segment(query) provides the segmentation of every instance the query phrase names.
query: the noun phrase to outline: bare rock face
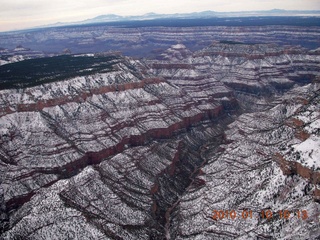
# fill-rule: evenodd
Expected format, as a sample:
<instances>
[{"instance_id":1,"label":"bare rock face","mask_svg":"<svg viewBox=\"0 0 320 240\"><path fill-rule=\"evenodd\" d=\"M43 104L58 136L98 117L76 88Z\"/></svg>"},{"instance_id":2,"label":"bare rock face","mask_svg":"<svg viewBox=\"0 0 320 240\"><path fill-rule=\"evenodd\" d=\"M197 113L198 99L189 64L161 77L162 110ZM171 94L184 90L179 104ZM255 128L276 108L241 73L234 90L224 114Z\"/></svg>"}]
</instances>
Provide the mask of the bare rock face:
<instances>
[{"instance_id":1,"label":"bare rock face","mask_svg":"<svg viewBox=\"0 0 320 240\"><path fill-rule=\"evenodd\" d=\"M319 47L320 28L317 19L312 17L308 18L284 19L262 19L257 17L256 19L249 18L240 20L236 18L222 18L218 18L205 21L207 23L186 19L176 25L175 22L169 19L164 23L166 27L160 26L158 22L155 25L147 21L131 25L124 24L120 26L117 24L113 25L105 24L60 27L56 28L39 29L36 31L28 31L7 33L0 36L1 47L6 48L3 53L4 59L0 58L0 66L2 61L6 62L17 61L24 58L23 52L21 48L17 48L18 51L13 50L18 44L23 43L24 46L39 51L52 52L61 53L63 49L68 48L73 53L82 53L85 48L87 52L114 51L120 51L129 56L152 57L173 45L181 44L185 45L193 51L203 49L212 43L213 39L221 41L225 40L250 43L276 43L280 45L300 45L310 49L314 49Z\"/></svg>"},{"instance_id":2,"label":"bare rock face","mask_svg":"<svg viewBox=\"0 0 320 240\"><path fill-rule=\"evenodd\" d=\"M105 159L133 146L145 145L153 139L169 138L178 132L200 123L223 115L224 111L223 106L218 102L211 101L207 103L205 108L190 96L177 87L162 79L148 77L140 73L135 67L138 63L124 58L113 65L113 70L104 73L78 77L19 90L2 90L1 95L1 160L4 164L1 169L2 185L4 192L4 201L7 213L21 207L42 189L48 188L60 180L76 175L89 165L97 165ZM173 160L168 155L168 160L158 158L165 162L158 167L149 161L150 167L158 170L150 172L151 178L149 185L139 186L149 193L159 171ZM71 188L59 193L61 198L70 205L76 193L72 193ZM145 211L152 206L150 198L144 205ZM108 170L102 167L100 173L110 177ZM93 179L100 174L90 171ZM133 159L128 159L128 163L122 163L130 165ZM111 185L108 191L116 191ZM134 189L129 190L127 200ZM120 164L117 168L122 169L126 167ZM119 155L117 159L122 159L123 155ZM143 225L142 219L138 224ZM108 181L102 177L101 181ZM119 188L119 193L124 190ZM119 198L119 202L125 199ZM88 198L88 204L92 201Z\"/></svg>"},{"instance_id":3,"label":"bare rock face","mask_svg":"<svg viewBox=\"0 0 320 240\"><path fill-rule=\"evenodd\" d=\"M319 236L319 223L318 182L295 166L302 165L318 175L317 161L312 162L318 155L304 145L318 144L319 85L316 81L319 71L319 54L298 48L286 48L268 45L248 45L228 43L216 43L207 48L193 53L181 44L173 46L155 60L139 61L120 56L111 58L107 68L91 73L92 69L87 67L79 71L79 75L19 89L5 89L0 91L0 219L3 239L198 239L240 238L247 239L260 237L271 238L284 238L289 231L288 240L300 237L307 232L310 239ZM212 210L240 210L247 209L252 210L256 217L264 208L277 212L282 209L292 211L292 216L289 220L257 218L251 221L242 219L212 219ZM298 210L306 210L310 218L302 221L293 217L293 212ZM285 156L283 161L279 161L279 156ZM301 159L294 158L300 152ZM283 97L279 95L289 90Z\"/></svg>"},{"instance_id":4,"label":"bare rock face","mask_svg":"<svg viewBox=\"0 0 320 240\"><path fill-rule=\"evenodd\" d=\"M320 155L319 150L319 94L318 93L307 98L300 96L298 100L299 107L290 118L286 121L286 125L292 129L293 129L295 139L298 139L292 142L289 146L283 146L278 153L276 153L275 157L279 162L280 166L284 173L288 175L293 174L297 174L309 180L309 182L316 185L320 183L320 167L318 159Z\"/></svg>"},{"instance_id":5,"label":"bare rock face","mask_svg":"<svg viewBox=\"0 0 320 240\"><path fill-rule=\"evenodd\" d=\"M176 60L172 58L173 68L169 66L169 60L152 61L150 72L163 77L194 95L198 93L202 94L216 88L209 84L216 83L228 90L231 88L240 105L249 110L258 109L262 112L241 115L225 131L227 144L220 144L220 151L212 153L211 144L205 145L202 154L208 164L202 168L199 180L195 181L179 201L171 215L168 239L231 239L238 238L249 239L260 238L303 239L306 228L309 238L313 239L319 236L319 195L318 164L319 154L317 150L319 131L319 85L317 81L319 69L319 57L305 50L291 47L285 48L272 45L250 45L231 43L214 43L209 47L185 58L179 65L175 65ZM305 87L296 87L285 95L270 101L270 96L307 82L316 82ZM216 219L212 219L214 211L223 211L227 216ZM241 216L244 210L249 211L254 216L249 220ZM274 218L266 219L265 210L269 210L274 214ZM285 210L291 213L291 218L284 219L282 213ZM234 212L239 216L235 219L231 219L227 212ZM301 210L309 216L301 222ZM287 156L282 158L280 162L278 156Z\"/></svg>"},{"instance_id":6,"label":"bare rock face","mask_svg":"<svg viewBox=\"0 0 320 240\"><path fill-rule=\"evenodd\" d=\"M160 61L151 61L151 73L165 78L171 82L178 85L190 85L190 82L200 81L198 80L219 84L231 88L237 92L242 92L257 95L271 95L276 92L287 90L297 83L305 83L312 82L319 73L319 56L313 51L308 51L304 49L293 47L282 47L272 44L243 44L235 42L217 42L204 49L188 55L183 59L179 60L179 65L176 59L173 55L170 60L166 60L170 57L166 53L167 59ZM179 48L173 48L176 52L180 50L181 54L187 50L181 47ZM207 89L204 85L202 90ZM216 91L221 92L222 88ZM169 49L168 52L174 51Z\"/></svg>"},{"instance_id":7,"label":"bare rock face","mask_svg":"<svg viewBox=\"0 0 320 240\"><path fill-rule=\"evenodd\" d=\"M270 239L316 239L320 234L319 228L320 224L319 214L320 210L319 204L314 199L318 194L318 184L311 175L305 175L303 170L296 164L297 168L292 168L290 172L286 172L282 163L278 161L274 154L285 149L302 145L319 136L317 120L320 112L313 112L313 116L308 114L310 108L319 108L319 86L309 85L291 91L274 102L275 106L264 112L242 114L236 121L229 125L226 133L227 143L219 146L224 150L214 156L210 151L210 145L207 145L207 149L204 155L208 160L208 164L202 169L203 173L200 178L206 183L197 188L192 188L182 197L171 222L176 227L172 234L172 239L232 239L236 238L245 239L265 238ZM290 118L309 115L307 126L317 126L317 130L313 129L309 139L303 141L296 137L295 130L285 124L285 120ZM316 156L309 157L304 150L300 161L306 161L310 158L316 160ZM308 99L309 103L305 105L297 103L300 97ZM282 214L285 210L291 214L286 220ZM213 219L215 211L222 211L219 216ZM272 212L272 217L266 218L266 211ZM315 175L319 174L318 170L309 170ZM304 210L305 218L301 217Z\"/></svg>"}]
</instances>

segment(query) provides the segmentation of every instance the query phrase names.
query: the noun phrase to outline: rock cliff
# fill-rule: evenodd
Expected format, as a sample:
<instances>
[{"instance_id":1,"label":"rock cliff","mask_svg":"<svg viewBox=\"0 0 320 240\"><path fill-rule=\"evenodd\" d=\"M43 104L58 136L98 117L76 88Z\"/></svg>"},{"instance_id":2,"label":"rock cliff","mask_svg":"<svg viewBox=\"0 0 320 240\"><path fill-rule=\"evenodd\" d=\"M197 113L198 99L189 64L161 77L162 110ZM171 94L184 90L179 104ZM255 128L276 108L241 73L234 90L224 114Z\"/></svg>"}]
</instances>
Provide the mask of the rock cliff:
<instances>
[{"instance_id":1,"label":"rock cliff","mask_svg":"<svg viewBox=\"0 0 320 240\"><path fill-rule=\"evenodd\" d=\"M319 170L312 162L319 154L305 147L310 143L318 144L319 132L319 70L320 56L317 52L295 47L283 47L267 44L241 44L217 42L202 50L193 53L182 44L175 45L163 52L154 60L137 60L117 55L100 65L93 60L98 56L70 56L70 59L82 57L93 63L75 71L70 75L46 82L41 78L30 86L0 90L0 180L1 238L8 239L175 239L256 238L297 238L308 232L310 239L319 236L319 212L317 175ZM281 210L307 210L310 217L307 221L275 219L270 222L265 219L232 221L225 219L214 221L211 216L214 209L232 210L251 209L255 214L264 209ZM300 170L305 168L312 173L308 174ZM294 158L299 151L300 159Z\"/></svg>"}]
</instances>

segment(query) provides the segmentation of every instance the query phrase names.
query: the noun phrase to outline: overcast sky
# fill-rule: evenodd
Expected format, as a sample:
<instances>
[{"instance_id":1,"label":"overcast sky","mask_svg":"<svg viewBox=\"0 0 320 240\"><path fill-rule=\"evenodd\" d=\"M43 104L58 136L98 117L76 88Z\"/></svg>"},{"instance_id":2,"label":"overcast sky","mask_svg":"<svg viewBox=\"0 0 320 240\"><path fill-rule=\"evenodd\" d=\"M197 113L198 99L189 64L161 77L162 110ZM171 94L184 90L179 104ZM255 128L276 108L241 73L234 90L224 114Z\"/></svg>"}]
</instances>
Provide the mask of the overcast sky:
<instances>
[{"instance_id":1,"label":"overcast sky","mask_svg":"<svg viewBox=\"0 0 320 240\"><path fill-rule=\"evenodd\" d=\"M241 11L278 9L295 10L320 10L320 0L235 0L231 1L225 0L0 0L0 31L4 31L24 28L59 22L66 22L83 20L94 17L98 15L109 14L116 14L125 16L132 15L141 15L149 12L162 13L179 13L196 12L209 10L216 11Z\"/></svg>"}]
</instances>

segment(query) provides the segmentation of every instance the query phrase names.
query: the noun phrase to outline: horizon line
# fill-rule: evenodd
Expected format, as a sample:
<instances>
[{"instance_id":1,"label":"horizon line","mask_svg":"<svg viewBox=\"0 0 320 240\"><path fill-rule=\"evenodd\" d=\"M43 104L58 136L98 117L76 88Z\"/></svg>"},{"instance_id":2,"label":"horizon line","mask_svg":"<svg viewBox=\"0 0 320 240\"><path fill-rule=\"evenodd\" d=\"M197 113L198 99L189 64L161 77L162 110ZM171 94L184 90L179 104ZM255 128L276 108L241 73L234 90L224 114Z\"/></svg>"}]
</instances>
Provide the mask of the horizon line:
<instances>
[{"instance_id":1,"label":"horizon line","mask_svg":"<svg viewBox=\"0 0 320 240\"><path fill-rule=\"evenodd\" d=\"M137 15L125 15L109 13L97 15L95 17L87 18L82 20L71 22L60 22L62 21L50 23L46 25L31 26L26 28L9 30L4 31L0 31L0 33L6 33L32 30L44 28L60 27L64 27L76 25L86 25L91 23L80 23L87 21L92 20L98 17L107 16L117 16L125 18L128 17L140 17L151 14L158 15L168 15L191 14L195 14L208 12L224 14L230 13L233 14L239 13L270 12L274 11L293 12L319 12L319 15L301 16L297 15L271 16L263 16L266 17L320 17L320 9L312 10L291 10L274 8L267 10L260 10L238 11L220 11L208 10L192 12L182 12L168 13L148 12L143 14ZM157 19L144 19L138 20L122 20L125 21L138 21L153 20ZM121 18L120 20L116 20L108 22L100 22L102 23L122 22ZM257 15L258 16L231 16L234 17L261 17ZM66 24L60 26L57 24Z\"/></svg>"}]
</instances>

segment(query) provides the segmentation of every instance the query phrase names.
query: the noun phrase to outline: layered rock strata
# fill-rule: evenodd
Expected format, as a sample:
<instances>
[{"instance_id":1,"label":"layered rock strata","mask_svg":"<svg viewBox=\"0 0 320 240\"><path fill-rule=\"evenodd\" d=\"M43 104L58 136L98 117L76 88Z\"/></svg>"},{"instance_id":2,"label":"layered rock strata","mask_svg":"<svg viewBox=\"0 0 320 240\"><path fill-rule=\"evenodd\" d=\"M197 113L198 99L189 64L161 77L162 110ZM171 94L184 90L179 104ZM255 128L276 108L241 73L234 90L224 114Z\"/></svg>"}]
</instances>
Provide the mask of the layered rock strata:
<instances>
[{"instance_id":1,"label":"layered rock strata","mask_svg":"<svg viewBox=\"0 0 320 240\"><path fill-rule=\"evenodd\" d=\"M216 43L205 49L194 53L181 44L173 46L155 60L137 61L120 56L108 71L35 86L31 88L1 90L0 145L0 171L1 175L0 200L2 231L1 237L5 239L168 239L270 238L301 238L306 230L310 238L319 237L319 205L313 198L318 194L317 183L292 168L290 173L282 172L282 165L273 157L277 154L285 155L293 143L294 152L300 151L303 159L314 154L303 150L303 142L317 139L319 126L317 120L319 84L315 82L304 87L302 85L317 79L320 59L317 53L298 48L285 48L266 44L254 45ZM287 221L276 219L233 220L229 219L212 220L212 211L216 209L235 210L251 209L255 214L264 209L287 209L293 212L297 210L307 210L310 218L302 223L297 217ZM241 111L255 111L259 112L239 115ZM283 98L278 95L290 90ZM317 168L306 166L316 173Z\"/></svg>"},{"instance_id":2,"label":"layered rock strata","mask_svg":"<svg viewBox=\"0 0 320 240\"><path fill-rule=\"evenodd\" d=\"M319 48L320 27L318 23L311 26L305 24L298 26L301 19L297 18L295 21L298 25L291 24L277 25L277 20L269 25L265 23L258 26L251 26L256 23L254 20L242 19L233 19L235 24L228 24L230 18L225 21L221 20L221 26L214 26L214 19L209 26L202 26L201 21L191 27L189 20L184 20L184 24L180 26L174 26L174 22L168 26L162 26L146 24L142 23L143 26L112 26L100 24L89 26L63 27L55 28L40 29L28 32L17 32L7 33L0 35L1 47L11 49L22 43L25 46L32 49L49 52L61 53L65 48L69 48L73 53L109 51L110 50L121 51L126 55L143 57L148 56L153 56L174 44L181 43L186 45L194 51L204 48L211 44L213 40L225 40L250 43L275 43L281 45L299 45L313 49ZM242 27L242 22L246 22Z\"/></svg>"},{"instance_id":3,"label":"layered rock strata","mask_svg":"<svg viewBox=\"0 0 320 240\"><path fill-rule=\"evenodd\" d=\"M320 235L320 220L319 216L320 206L314 198L319 196L319 183L312 177L319 175L319 170L309 168L297 162L285 160L281 161L273 156L279 152L284 153L288 149L307 143L312 139L319 137L319 111L310 113L310 109L319 108L319 85L312 84L305 87L299 87L278 99L274 102L275 106L264 112L242 114L236 121L229 125L226 134L227 144L219 145L224 150L216 154L210 154L211 145L207 145L207 150L204 154L208 161L207 165L202 168L201 180L205 183L195 188L191 188L184 194L175 210L171 222L176 228L172 228L171 239L257 239L317 239ZM309 116L304 120L311 136L305 140L301 140L295 135L295 130L285 123L288 119L300 116ZM310 158L318 163L319 154L309 156L308 152L302 150L300 162L306 162ZM305 105L299 103L301 97L307 99L309 103ZM213 220L214 211L222 211L224 215L220 214ZM284 210L289 214L285 218L283 214ZM286 169L286 165L291 165L290 170ZM268 219L264 213L269 212ZM288 154L284 154L285 158L288 158Z\"/></svg>"},{"instance_id":4,"label":"layered rock strata","mask_svg":"<svg viewBox=\"0 0 320 240\"><path fill-rule=\"evenodd\" d=\"M122 152L127 148L146 144L153 139L169 138L180 131L199 124L203 121L219 118L224 112L223 106L217 101L196 102L192 96L187 94L177 87L162 79L148 77L140 73L136 68L139 63L124 58L113 66L113 70L108 72L84 77L78 77L62 81L36 86L32 88L5 90L1 91L1 138L0 153L2 165L1 172L1 181L4 192L4 204L8 213L18 208L28 201L41 190L49 187L58 181L75 175L89 165L98 164L106 158Z\"/></svg>"}]
</instances>

